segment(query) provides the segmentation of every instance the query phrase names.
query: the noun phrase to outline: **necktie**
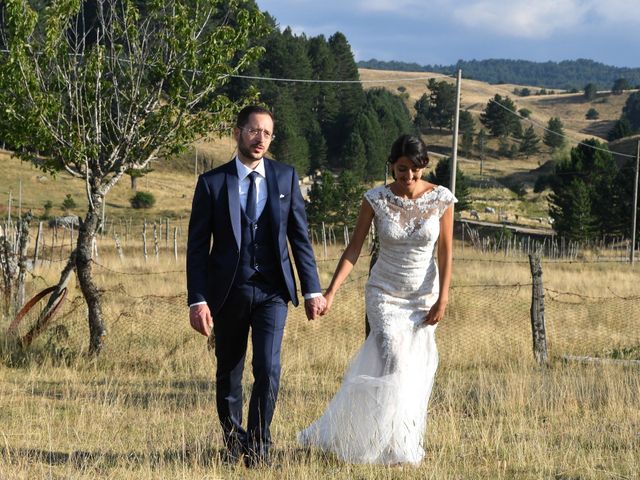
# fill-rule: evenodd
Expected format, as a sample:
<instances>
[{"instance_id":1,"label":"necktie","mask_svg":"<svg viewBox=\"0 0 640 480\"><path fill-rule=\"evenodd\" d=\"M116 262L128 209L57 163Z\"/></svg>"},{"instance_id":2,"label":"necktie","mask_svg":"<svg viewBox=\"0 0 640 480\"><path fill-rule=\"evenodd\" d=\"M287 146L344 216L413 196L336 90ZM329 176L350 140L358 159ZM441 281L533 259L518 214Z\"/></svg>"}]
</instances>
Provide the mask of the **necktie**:
<instances>
[{"instance_id":1,"label":"necktie","mask_svg":"<svg viewBox=\"0 0 640 480\"><path fill-rule=\"evenodd\" d=\"M256 196L255 179L258 173L254 171L249 174L249 178L250 182L247 195L247 200L245 208L245 212L250 221L256 221L256 206L257 200Z\"/></svg>"}]
</instances>

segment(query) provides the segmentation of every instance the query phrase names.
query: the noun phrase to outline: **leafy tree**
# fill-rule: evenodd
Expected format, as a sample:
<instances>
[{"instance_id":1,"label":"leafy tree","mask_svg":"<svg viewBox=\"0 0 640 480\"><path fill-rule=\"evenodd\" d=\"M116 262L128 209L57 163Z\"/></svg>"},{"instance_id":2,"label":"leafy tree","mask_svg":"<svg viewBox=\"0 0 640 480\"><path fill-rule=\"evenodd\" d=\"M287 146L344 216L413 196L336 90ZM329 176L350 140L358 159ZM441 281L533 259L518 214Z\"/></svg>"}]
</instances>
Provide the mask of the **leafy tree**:
<instances>
[{"instance_id":1,"label":"leafy tree","mask_svg":"<svg viewBox=\"0 0 640 480\"><path fill-rule=\"evenodd\" d=\"M619 78L615 80L611 89L612 93L616 94L620 94L624 91L629 89L630 85L628 81L624 78Z\"/></svg>"},{"instance_id":2,"label":"leafy tree","mask_svg":"<svg viewBox=\"0 0 640 480\"><path fill-rule=\"evenodd\" d=\"M534 130L533 126L529 126L524 132L521 141L518 152L528 158L529 156L539 152L539 143L540 139L536 134Z\"/></svg>"},{"instance_id":3,"label":"leafy tree","mask_svg":"<svg viewBox=\"0 0 640 480\"><path fill-rule=\"evenodd\" d=\"M469 181L458 167L456 170L456 188L455 195L458 200L455 208L459 211L467 210L471 207L469 196ZM429 173L427 178L429 182L450 188L451 157L447 157L440 160L433 171Z\"/></svg>"},{"instance_id":4,"label":"leafy tree","mask_svg":"<svg viewBox=\"0 0 640 480\"><path fill-rule=\"evenodd\" d=\"M563 125L561 121L558 117L551 117L548 122L547 127L543 139L544 144L554 149L562 148L564 146L565 142Z\"/></svg>"},{"instance_id":5,"label":"leafy tree","mask_svg":"<svg viewBox=\"0 0 640 480\"><path fill-rule=\"evenodd\" d=\"M251 39L265 31L264 19L256 9L238 8L237 4L214 0L172 0L144 3L144 16L133 2L114 0L101 0L92 5L87 2L47 2L45 7L34 7L20 0L5 0L3 26L8 54L0 56L0 136L10 140L20 158L34 162L42 169L52 172L64 170L81 179L86 186L88 208L78 232L77 247L68 261L75 269L88 308L89 354L99 354L105 333L99 290L93 280L91 266L92 254L91 243L100 227L105 196L129 169L144 169L152 159L176 154L202 135L226 131L246 97L233 102L219 90L229 78L259 57L262 48L249 46Z\"/></svg>"},{"instance_id":6,"label":"leafy tree","mask_svg":"<svg viewBox=\"0 0 640 480\"><path fill-rule=\"evenodd\" d=\"M589 120L595 120L599 118L599 114L598 110L594 108L590 108L585 115L585 118Z\"/></svg>"},{"instance_id":7,"label":"leafy tree","mask_svg":"<svg viewBox=\"0 0 640 480\"><path fill-rule=\"evenodd\" d=\"M589 83L585 86L584 91L584 95L585 99L590 101L596 98L597 94L597 86L593 83Z\"/></svg>"},{"instance_id":8,"label":"leafy tree","mask_svg":"<svg viewBox=\"0 0 640 480\"><path fill-rule=\"evenodd\" d=\"M518 136L521 132L521 126L519 118L514 114L516 107L513 101L508 97L503 98L500 94L496 94L493 99L489 101L480 117L482 124L486 126L494 137L498 137L512 135Z\"/></svg>"},{"instance_id":9,"label":"leafy tree","mask_svg":"<svg viewBox=\"0 0 640 480\"><path fill-rule=\"evenodd\" d=\"M622 114L627 120L632 130L636 131L640 130L640 92L633 92L628 97L623 108Z\"/></svg>"},{"instance_id":10,"label":"leafy tree","mask_svg":"<svg viewBox=\"0 0 640 480\"><path fill-rule=\"evenodd\" d=\"M127 169L125 173L130 176L131 182L131 189L135 191L137 188L137 180L143 177L154 170L148 166L143 169L137 169L133 168Z\"/></svg>"}]
</instances>

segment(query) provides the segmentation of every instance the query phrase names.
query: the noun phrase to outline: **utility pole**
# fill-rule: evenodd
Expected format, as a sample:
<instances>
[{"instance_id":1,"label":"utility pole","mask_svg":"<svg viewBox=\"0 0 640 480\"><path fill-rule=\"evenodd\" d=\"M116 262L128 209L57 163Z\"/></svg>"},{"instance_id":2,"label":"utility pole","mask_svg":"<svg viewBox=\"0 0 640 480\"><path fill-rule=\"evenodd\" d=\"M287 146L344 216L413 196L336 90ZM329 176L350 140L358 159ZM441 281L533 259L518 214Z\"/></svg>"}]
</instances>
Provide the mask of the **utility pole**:
<instances>
[{"instance_id":1,"label":"utility pole","mask_svg":"<svg viewBox=\"0 0 640 480\"><path fill-rule=\"evenodd\" d=\"M637 219L638 197L638 186L640 163L640 139L637 143L636 164L635 172L634 191L634 197L632 205L632 236L630 254L630 262L633 266L635 259L635 247L636 237Z\"/></svg>"},{"instance_id":2,"label":"utility pole","mask_svg":"<svg viewBox=\"0 0 640 480\"><path fill-rule=\"evenodd\" d=\"M460 102L461 80L461 69L458 69L457 74L456 97L456 104L454 122L453 142L450 166L450 190L455 196L457 161L458 140L459 122Z\"/></svg>"}]
</instances>

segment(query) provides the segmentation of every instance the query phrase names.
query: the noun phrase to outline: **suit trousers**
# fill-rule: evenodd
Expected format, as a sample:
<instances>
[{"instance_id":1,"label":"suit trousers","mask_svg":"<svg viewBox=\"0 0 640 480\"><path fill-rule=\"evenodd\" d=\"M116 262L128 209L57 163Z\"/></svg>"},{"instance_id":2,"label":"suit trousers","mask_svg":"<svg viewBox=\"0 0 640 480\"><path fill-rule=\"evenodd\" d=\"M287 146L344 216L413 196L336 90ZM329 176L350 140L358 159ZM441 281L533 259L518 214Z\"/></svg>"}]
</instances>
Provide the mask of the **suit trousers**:
<instances>
[{"instance_id":1,"label":"suit trousers","mask_svg":"<svg viewBox=\"0 0 640 480\"><path fill-rule=\"evenodd\" d=\"M287 313L288 294L282 285L272 286L259 277L232 288L221 310L214 318L215 350L217 362L216 381L216 404L225 444L231 450L241 450L248 454L268 455L271 443L270 426L273 417L280 381L281 366L280 353ZM250 331L253 350L252 369L254 382L251 393L246 431L243 427L243 404L242 379L249 335Z\"/></svg>"}]
</instances>

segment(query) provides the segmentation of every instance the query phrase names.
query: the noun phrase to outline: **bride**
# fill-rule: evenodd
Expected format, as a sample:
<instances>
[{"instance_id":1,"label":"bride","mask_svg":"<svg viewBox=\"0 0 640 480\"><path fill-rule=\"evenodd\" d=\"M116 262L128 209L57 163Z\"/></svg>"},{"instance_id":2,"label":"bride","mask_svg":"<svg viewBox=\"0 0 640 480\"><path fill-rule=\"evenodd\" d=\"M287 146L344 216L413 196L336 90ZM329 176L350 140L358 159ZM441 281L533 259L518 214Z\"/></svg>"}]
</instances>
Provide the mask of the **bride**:
<instances>
[{"instance_id":1,"label":"bride","mask_svg":"<svg viewBox=\"0 0 640 480\"><path fill-rule=\"evenodd\" d=\"M393 143L389 159L394 182L366 191L352 240L342 255L326 294L327 306L323 314L330 309L336 293L356 263L372 221L374 220L380 243L379 255L365 289L366 310L371 332L347 369L341 386L320 418L298 434L299 443L332 452L346 462L357 463L397 464L402 463L419 464L424 456L423 440L429 399L438 362L435 334L436 325L444 317L451 277L452 255L453 203L457 201L448 189L422 180L423 172L429 161L426 146L420 138L404 134Z\"/></svg>"}]
</instances>

